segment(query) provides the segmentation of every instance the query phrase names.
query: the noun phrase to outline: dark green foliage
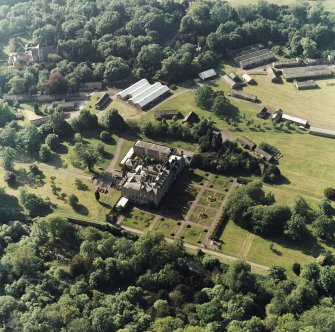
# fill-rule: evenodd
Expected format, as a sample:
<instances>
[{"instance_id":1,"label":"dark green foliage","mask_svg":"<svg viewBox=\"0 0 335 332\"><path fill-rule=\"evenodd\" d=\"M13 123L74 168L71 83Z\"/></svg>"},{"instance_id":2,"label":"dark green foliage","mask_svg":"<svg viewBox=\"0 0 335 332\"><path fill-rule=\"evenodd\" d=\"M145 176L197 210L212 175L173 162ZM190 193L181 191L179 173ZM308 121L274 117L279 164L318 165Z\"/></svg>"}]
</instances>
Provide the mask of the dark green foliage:
<instances>
[{"instance_id":1,"label":"dark green foliage","mask_svg":"<svg viewBox=\"0 0 335 332\"><path fill-rule=\"evenodd\" d=\"M47 145L51 150L55 150L59 147L60 143L60 141L58 135L54 134L50 134L46 137L45 142Z\"/></svg>"},{"instance_id":2,"label":"dark green foliage","mask_svg":"<svg viewBox=\"0 0 335 332\"><path fill-rule=\"evenodd\" d=\"M75 118L71 121L71 125L74 131L78 133L91 130L97 129L99 126L97 116L93 114L91 114L89 110L82 110L79 115L79 116Z\"/></svg>"},{"instance_id":3,"label":"dark green foliage","mask_svg":"<svg viewBox=\"0 0 335 332\"><path fill-rule=\"evenodd\" d=\"M21 189L19 195L19 201L20 203L28 213L29 215L33 217L37 216L42 215L47 211L50 209L50 204L45 201L40 197L33 193L28 192L26 189Z\"/></svg>"},{"instance_id":4,"label":"dark green foliage","mask_svg":"<svg viewBox=\"0 0 335 332\"><path fill-rule=\"evenodd\" d=\"M113 132L121 132L127 130L128 127L121 115L120 115L116 109L112 109L107 111L103 119L103 124L105 128Z\"/></svg>"},{"instance_id":5,"label":"dark green foliage","mask_svg":"<svg viewBox=\"0 0 335 332\"><path fill-rule=\"evenodd\" d=\"M268 165L264 165L264 167L262 177L263 181L267 183L273 184L277 184L281 182L282 180L282 176L279 168L275 165L271 164L266 164Z\"/></svg>"},{"instance_id":6,"label":"dark green foliage","mask_svg":"<svg viewBox=\"0 0 335 332\"><path fill-rule=\"evenodd\" d=\"M335 189L331 187L327 187L324 191L324 195L327 199L331 200L335 200Z\"/></svg>"}]
</instances>

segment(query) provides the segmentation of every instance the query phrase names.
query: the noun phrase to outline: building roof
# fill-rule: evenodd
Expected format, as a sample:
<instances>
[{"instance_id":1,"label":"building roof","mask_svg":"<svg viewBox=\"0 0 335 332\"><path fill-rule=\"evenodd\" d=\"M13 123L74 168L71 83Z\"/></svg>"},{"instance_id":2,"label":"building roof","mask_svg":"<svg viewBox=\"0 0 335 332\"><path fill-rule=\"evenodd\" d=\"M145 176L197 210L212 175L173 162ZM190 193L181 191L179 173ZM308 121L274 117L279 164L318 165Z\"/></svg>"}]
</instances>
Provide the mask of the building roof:
<instances>
[{"instance_id":1,"label":"building roof","mask_svg":"<svg viewBox=\"0 0 335 332\"><path fill-rule=\"evenodd\" d=\"M304 126L308 125L308 121L294 116L291 116L287 114L283 113L281 119L286 121L290 121L300 125Z\"/></svg>"},{"instance_id":2,"label":"building roof","mask_svg":"<svg viewBox=\"0 0 335 332\"><path fill-rule=\"evenodd\" d=\"M144 97L140 100L133 103L142 108L143 108L150 104L152 102L156 100L160 97L168 92L169 92L169 90L168 86L164 85L160 86L162 87L159 87L155 90L154 90L148 95Z\"/></svg>"},{"instance_id":3,"label":"building roof","mask_svg":"<svg viewBox=\"0 0 335 332\"><path fill-rule=\"evenodd\" d=\"M222 80L228 85L232 88L233 88L237 86L237 84L232 78L227 75L223 75L225 76L222 76Z\"/></svg>"},{"instance_id":4,"label":"building roof","mask_svg":"<svg viewBox=\"0 0 335 332\"><path fill-rule=\"evenodd\" d=\"M184 118L182 122L185 123L185 122L190 123L195 123L199 121L199 116L194 112L192 111L188 113Z\"/></svg>"},{"instance_id":5,"label":"building roof","mask_svg":"<svg viewBox=\"0 0 335 332\"><path fill-rule=\"evenodd\" d=\"M249 139L244 136L239 136L236 140L244 146L246 146L250 148L251 149L255 148L256 146L256 144Z\"/></svg>"},{"instance_id":6,"label":"building roof","mask_svg":"<svg viewBox=\"0 0 335 332\"><path fill-rule=\"evenodd\" d=\"M152 87L152 85L148 83L145 83L133 91L129 94L129 97L132 98L136 96L141 94L141 93L145 91L151 87Z\"/></svg>"},{"instance_id":7,"label":"building roof","mask_svg":"<svg viewBox=\"0 0 335 332\"><path fill-rule=\"evenodd\" d=\"M121 161L120 164L122 167L125 164L128 159L132 158L133 154L134 156L134 150L132 146L130 149Z\"/></svg>"},{"instance_id":8,"label":"building roof","mask_svg":"<svg viewBox=\"0 0 335 332\"><path fill-rule=\"evenodd\" d=\"M267 76L272 80L276 79L277 78L277 74L274 72L273 68L269 67L268 69L267 67Z\"/></svg>"},{"instance_id":9,"label":"building roof","mask_svg":"<svg viewBox=\"0 0 335 332\"><path fill-rule=\"evenodd\" d=\"M335 130L320 128L314 127L310 127L309 132L310 134L318 136L322 136L331 138L335 138Z\"/></svg>"},{"instance_id":10,"label":"building roof","mask_svg":"<svg viewBox=\"0 0 335 332\"><path fill-rule=\"evenodd\" d=\"M271 161L273 158L273 156L269 153L258 147L256 147L254 151L255 153L268 161Z\"/></svg>"},{"instance_id":11,"label":"building roof","mask_svg":"<svg viewBox=\"0 0 335 332\"><path fill-rule=\"evenodd\" d=\"M249 75L250 74L244 73L242 76L243 80L244 80L248 83L252 82L253 81L255 80Z\"/></svg>"},{"instance_id":12,"label":"building roof","mask_svg":"<svg viewBox=\"0 0 335 332\"><path fill-rule=\"evenodd\" d=\"M269 61L269 62L275 59L275 56L273 52L269 50L265 49L264 50L260 50L240 57L234 58L236 59L240 59L236 61L243 67L250 66L254 64L257 64L261 62L265 62Z\"/></svg>"},{"instance_id":13,"label":"building roof","mask_svg":"<svg viewBox=\"0 0 335 332\"><path fill-rule=\"evenodd\" d=\"M214 69L210 69L205 71L204 71L200 73L199 72L199 77L203 80L205 80L212 77L216 76L216 73Z\"/></svg>"},{"instance_id":14,"label":"building roof","mask_svg":"<svg viewBox=\"0 0 335 332\"><path fill-rule=\"evenodd\" d=\"M156 110L155 112L154 110L154 115L156 119L162 118L165 117L169 117L178 116L180 113L178 111L174 110Z\"/></svg>"},{"instance_id":15,"label":"building roof","mask_svg":"<svg viewBox=\"0 0 335 332\"><path fill-rule=\"evenodd\" d=\"M155 150L159 151L163 153L172 153L176 150L174 148L168 147L163 145L157 144L150 142L141 140L137 140L137 141L134 145L134 146L139 147L150 150Z\"/></svg>"},{"instance_id":16,"label":"building roof","mask_svg":"<svg viewBox=\"0 0 335 332\"><path fill-rule=\"evenodd\" d=\"M264 49L256 50L252 51L242 55L235 57L235 61L239 62L256 57L266 54L270 52L272 52L267 49L263 48Z\"/></svg>"},{"instance_id":17,"label":"building roof","mask_svg":"<svg viewBox=\"0 0 335 332\"><path fill-rule=\"evenodd\" d=\"M233 80L237 82L239 79L238 75L237 75L234 73L230 73L228 76L233 79Z\"/></svg>"},{"instance_id":18,"label":"building roof","mask_svg":"<svg viewBox=\"0 0 335 332\"><path fill-rule=\"evenodd\" d=\"M96 105L102 105L107 102L107 100L111 99L111 98L108 92L107 92L105 93L104 93L102 97L97 101Z\"/></svg>"},{"instance_id":19,"label":"building roof","mask_svg":"<svg viewBox=\"0 0 335 332\"><path fill-rule=\"evenodd\" d=\"M301 66L301 61L296 61L297 60L293 61L277 61L272 64L273 68L285 68Z\"/></svg>"},{"instance_id":20,"label":"building roof","mask_svg":"<svg viewBox=\"0 0 335 332\"><path fill-rule=\"evenodd\" d=\"M310 80L306 81L302 81L300 82L296 81L294 82L296 86L298 89L309 88L314 88L318 87L317 83L313 80Z\"/></svg>"},{"instance_id":21,"label":"building roof","mask_svg":"<svg viewBox=\"0 0 335 332\"><path fill-rule=\"evenodd\" d=\"M258 50L264 49L264 45L259 43L258 44L254 44L244 47L230 51L229 54L232 56L239 56L250 53L254 52Z\"/></svg>"},{"instance_id":22,"label":"building roof","mask_svg":"<svg viewBox=\"0 0 335 332\"><path fill-rule=\"evenodd\" d=\"M142 99L150 95L153 91L158 90L156 89L160 87L163 85L159 82L154 83L156 84L150 85L150 83L147 87L147 88L135 95L131 98L130 97L129 102L134 104L141 100Z\"/></svg>"},{"instance_id":23,"label":"building roof","mask_svg":"<svg viewBox=\"0 0 335 332\"><path fill-rule=\"evenodd\" d=\"M333 73L327 65L317 65L315 66L303 66L291 68L284 68L283 70L283 74L286 79L289 80L297 79L298 80L312 78L325 77L332 76Z\"/></svg>"},{"instance_id":24,"label":"building roof","mask_svg":"<svg viewBox=\"0 0 335 332\"><path fill-rule=\"evenodd\" d=\"M148 85L148 81L145 79L143 79L135 83L126 89L118 93L117 96L121 97L122 99L127 98L130 94L141 86L147 83Z\"/></svg>"},{"instance_id":25,"label":"building roof","mask_svg":"<svg viewBox=\"0 0 335 332\"><path fill-rule=\"evenodd\" d=\"M233 91L231 95L236 98L238 98L248 100L255 101L255 103L258 99L257 96L253 95L240 91Z\"/></svg>"},{"instance_id":26,"label":"building roof","mask_svg":"<svg viewBox=\"0 0 335 332\"><path fill-rule=\"evenodd\" d=\"M117 203L116 206L117 207L125 208L129 201L129 199L125 197L122 196Z\"/></svg>"}]
</instances>

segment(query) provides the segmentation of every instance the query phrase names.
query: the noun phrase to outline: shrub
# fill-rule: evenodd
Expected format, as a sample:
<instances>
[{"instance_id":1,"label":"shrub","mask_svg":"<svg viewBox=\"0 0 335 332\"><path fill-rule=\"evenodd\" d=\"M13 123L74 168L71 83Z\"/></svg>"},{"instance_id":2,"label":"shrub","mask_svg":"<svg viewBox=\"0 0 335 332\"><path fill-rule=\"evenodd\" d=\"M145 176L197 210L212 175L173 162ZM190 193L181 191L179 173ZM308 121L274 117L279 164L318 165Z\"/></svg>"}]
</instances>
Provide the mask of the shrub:
<instances>
[{"instance_id":1,"label":"shrub","mask_svg":"<svg viewBox=\"0 0 335 332\"><path fill-rule=\"evenodd\" d=\"M76 188L79 190L86 191L88 190L88 186L84 183L83 182L83 181L78 178L76 178L75 181Z\"/></svg>"},{"instance_id":2,"label":"shrub","mask_svg":"<svg viewBox=\"0 0 335 332\"><path fill-rule=\"evenodd\" d=\"M106 131L102 131L100 134L100 140L106 143L111 141L111 137L110 133Z\"/></svg>"},{"instance_id":3,"label":"shrub","mask_svg":"<svg viewBox=\"0 0 335 332\"><path fill-rule=\"evenodd\" d=\"M46 145L52 150L54 150L58 148L60 144L59 136L55 134L50 134L46 137L45 141Z\"/></svg>"},{"instance_id":4,"label":"shrub","mask_svg":"<svg viewBox=\"0 0 335 332\"><path fill-rule=\"evenodd\" d=\"M329 187L327 187L324 191L324 196L327 198L331 200L335 200L335 188Z\"/></svg>"},{"instance_id":5,"label":"shrub","mask_svg":"<svg viewBox=\"0 0 335 332\"><path fill-rule=\"evenodd\" d=\"M68 204L73 208L74 208L77 206L79 199L78 201L78 197L73 194L70 194L68 197Z\"/></svg>"},{"instance_id":6,"label":"shrub","mask_svg":"<svg viewBox=\"0 0 335 332\"><path fill-rule=\"evenodd\" d=\"M44 162L46 162L50 161L50 160L52 156L51 149L50 151L49 147L45 146L41 146L40 150L39 151L39 155L40 159Z\"/></svg>"},{"instance_id":7,"label":"shrub","mask_svg":"<svg viewBox=\"0 0 335 332\"><path fill-rule=\"evenodd\" d=\"M299 263L294 263L292 266L292 270L298 277L300 274L301 267Z\"/></svg>"}]
</instances>

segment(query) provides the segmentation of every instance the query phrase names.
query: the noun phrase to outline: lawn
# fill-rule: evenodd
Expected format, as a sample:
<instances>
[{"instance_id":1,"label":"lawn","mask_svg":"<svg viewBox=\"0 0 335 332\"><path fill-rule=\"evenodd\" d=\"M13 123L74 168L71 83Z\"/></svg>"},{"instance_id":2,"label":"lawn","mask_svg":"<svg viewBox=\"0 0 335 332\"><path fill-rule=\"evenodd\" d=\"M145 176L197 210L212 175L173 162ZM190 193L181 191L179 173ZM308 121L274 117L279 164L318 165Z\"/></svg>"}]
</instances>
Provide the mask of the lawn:
<instances>
[{"instance_id":1,"label":"lawn","mask_svg":"<svg viewBox=\"0 0 335 332\"><path fill-rule=\"evenodd\" d=\"M162 217L156 224L154 228L155 231L161 232L164 236L173 237L177 231L179 227L179 226L177 223L177 221L167 218Z\"/></svg>"},{"instance_id":2,"label":"lawn","mask_svg":"<svg viewBox=\"0 0 335 332\"><path fill-rule=\"evenodd\" d=\"M206 233L203 228L191 225L189 228L184 226L183 230L182 231L181 237L185 242L194 243L194 244L197 243L199 244L204 238Z\"/></svg>"},{"instance_id":3,"label":"lawn","mask_svg":"<svg viewBox=\"0 0 335 332\"><path fill-rule=\"evenodd\" d=\"M121 196L121 191L117 190L111 195L113 196L107 196L107 197L105 201L101 201L101 208L98 213L98 214L95 219L104 222L102 221L106 221L106 214L108 214L114 205L117 203Z\"/></svg>"},{"instance_id":4,"label":"lawn","mask_svg":"<svg viewBox=\"0 0 335 332\"><path fill-rule=\"evenodd\" d=\"M225 196L226 195L208 190L205 193L204 191L204 195L200 197L199 203L202 205L217 209L220 208L222 202Z\"/></svg>"},{"instance_id":5,"label":"lawn","mask_svg":"<svg viewBox=\"0 0 335 332\"><path fill-rule=\"evenodd\" d=\"M119 137L115 135L112 135L111 143L105 143L99 139L100 130L95 131L87 132L81 134L83 143L95 147L99 144L103 144L105 152L102 157L94 168L103 170L107 168L113 157L115 152L116 147ZM71 158L73 147L75 143L75 138L69 138L61 144L61 147L56 151L57 153L50 164L54 166L62 168L79 173L88 173L87 169L81 169L78 165L74 166L71 161ZM75 160L74 157L72 160Z\"/></svg>"},{"instance_id":6,"label":"lawn","mask_svg":"<svg viewBox=\"0 0 335 332\"><path fill-rule=\"evenodd\" d=\"M150 223L154 218L154 215L150 213L149 213L135 208L125 214L125 216L122 222L122 226L123 225L143 230L145 230L149 227Z\"/></svg>"},{"instance_id":7,"label":"lawn","mask_svg":"<svg viewBox=\"0 0 335 332\"><path fill-rule=\"evenodd\" d=\"M215 175L209 183L209 187L215 189L224 191L228 191L232 184L232 179L228 177L219 175Z\"/></svg>"},{"instance_id":8,"label":"lawn","mask_svg":"<svg viewBox=\"0 0 335 332\"><path fill-rule=\"evenodd\" d=\"M60 173L55 170L43 170L41 180L38 180L36 176L32 175L28 172L28 168L18 164L15 168L18 175L17 178L18 185L12 188L7 186L3 179L4 171L0 168L0 187L5 188L6 200L5 204L6 208L17 208L17 199L20 187L24 187L30 192L35 193L45 199L50 199L51 203L56 204L54 211L55 213L69 217L84 219L95 219L101 207L100 203L95 200L94 195L95 190L91 182L86 179L80 179L88 186L88 191L79 191L74 184L75 178L73 175L65 173ZM70 207L67 202L67 198L70 194L74 194L79 198L79 203L76 209ZM54 177L54 182L56 186L60 188L58 196L54 195L51 187L52 177ZM107 195L101 195L101 202L107 199ZM61 197L62 193L66 195L63 199Z\"/></svg>"},{"instance_id":9,"label":"lawn","mask_svg":"<svg viewBox=\"0 0 335 332\"><path fill-rule=\"evenodd\" d=\"M228 1L232 6L247 5L253 4L257 4L258 0L228 0ZM279 5L293 5L297 3L295 0L267 0L267 2L272 3ZM328 10L334 13L335 11L335 1L333 0L323 0L322 3L325 7ZM310 5L316 2L313 0L309 0Z\"/></svg>"}]
</instances>

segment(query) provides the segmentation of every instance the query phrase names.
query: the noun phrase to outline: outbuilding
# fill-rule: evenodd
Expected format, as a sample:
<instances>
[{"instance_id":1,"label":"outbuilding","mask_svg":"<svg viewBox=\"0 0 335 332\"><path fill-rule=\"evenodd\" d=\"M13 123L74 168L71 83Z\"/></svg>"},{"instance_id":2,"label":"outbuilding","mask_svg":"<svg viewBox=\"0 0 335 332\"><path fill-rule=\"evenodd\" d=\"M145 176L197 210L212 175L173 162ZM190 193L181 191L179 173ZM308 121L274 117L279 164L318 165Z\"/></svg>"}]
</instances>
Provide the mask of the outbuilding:
<instances>
[{"instance_id":1,"label":"outbuilding","mask_svg":"<svg viewBox=\"0 0 335 332\"><path fill-rule=\"evenodd\" d=\"M211 78L215 77L217 75L214 69L211 69L204 71L200 73L199 74L200 79L204 81Z\"/></svg>"}]
</instances>

